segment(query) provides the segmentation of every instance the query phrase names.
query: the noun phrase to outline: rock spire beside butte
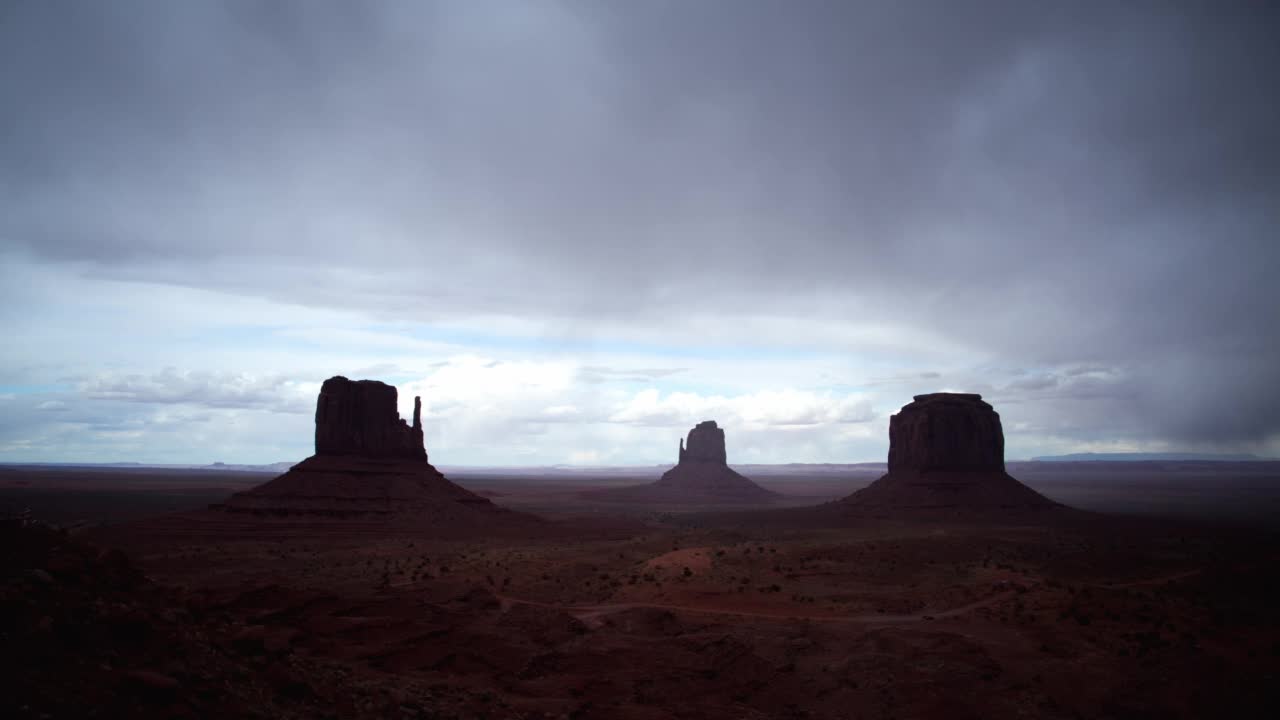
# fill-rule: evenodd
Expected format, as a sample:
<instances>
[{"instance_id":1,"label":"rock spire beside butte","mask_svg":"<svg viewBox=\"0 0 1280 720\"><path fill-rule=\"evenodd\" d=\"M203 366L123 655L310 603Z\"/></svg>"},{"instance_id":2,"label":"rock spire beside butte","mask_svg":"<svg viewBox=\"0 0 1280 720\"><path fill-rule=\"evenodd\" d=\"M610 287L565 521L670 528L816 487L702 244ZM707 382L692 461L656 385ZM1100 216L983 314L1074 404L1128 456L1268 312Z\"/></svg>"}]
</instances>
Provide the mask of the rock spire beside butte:
<instances>
[{"instance_id":1,"label":"rock spire beside butte","mask_svg":"<svg viewBox=\"0 0 1280 720\"><path fill-rule=\"evenodd\" d=\"M314 455L293 466L288 472L258 487L234 495L211 509L256 515L385 518L429 523L488 522L497 514L515 517L529 517L494 506L490 501L449 481L428 462L423 439L420 398L416 398L412 426L398 416L396 387L372 380L352 381L338 375L324 381L317 401Z\"/></svg>"},{"instance_id":2,"label":"rock spire beside butte","mask_svg":"<svg viewBox=\"0 0 1280 720\"><path fill-rule=\"evenodd\" d=\"M654 483L594 492L592 496L610 500L678 504L722 504L761 503L781 499L781 495L762 487L728 467L724 431L713 420L698 423L688 434L687 443L683 438L679 445L678 463Z\"/></svg>"},{"instance_id":3,"label":"rock spire beside butte","mask_svg":"<svg viewBox=\"0 0 1280 720\"><path fill-rule=\"evenodd\" d=\"M1008 509L1048 509L1062 507L1006 474L1004 462L1004 440L999 414L977 394L936 393L917 396L890 419L890 445L887 473L870 485L839 501L842 505L860 509L972 509L985 510Z\"/></svg>"}]
</instances>

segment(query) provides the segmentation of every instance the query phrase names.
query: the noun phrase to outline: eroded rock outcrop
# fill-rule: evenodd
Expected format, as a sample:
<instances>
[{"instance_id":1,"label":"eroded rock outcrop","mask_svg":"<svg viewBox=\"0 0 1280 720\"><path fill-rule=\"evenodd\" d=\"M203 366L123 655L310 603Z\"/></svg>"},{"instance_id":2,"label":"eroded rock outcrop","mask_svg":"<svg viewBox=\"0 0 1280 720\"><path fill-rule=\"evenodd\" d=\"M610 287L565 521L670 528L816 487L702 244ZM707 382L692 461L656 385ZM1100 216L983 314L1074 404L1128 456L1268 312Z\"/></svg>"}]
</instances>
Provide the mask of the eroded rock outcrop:
<instances>
[{"instance_id":1,"label":"eroded rock outcrop","mask_svg":"<svg viewBox=\"0 0 1280 720\"><path fill-rule=\"evenodd\" d=\"M620 501L671 504L732 504L769 502L782 496L760 486L728 467L724 430L712 419L698 424L680 441L677 465L665 473L655 483L588 493L595 498Z\"/></svg>"},{"instance_id":2,"label":"eroded rock outcrop","mask_svg":"<svg viewBox=\"0 0 1280 720\"><path fill-rule=\"evenodd\" d=\"M1059 506L1008 475L1005 470L1003 431L998 413L977 394L934 393L919 396L890 418L890 445L887 474L841 501L845 505L861 508L900 509L1045 509Z\"/></svg>"},{"instance_id":3,"label":"eroded rock outcrop","mask_svg":"<svg viewBox=\"0 0 1280 720\"><path fill-rule=\"evenodd\" d=\"M427 459L421 422L421 398L416 396L412 427L398 415L398 392L395 387L375 380L352 381L342 376L336 376L324 381L318 398L315 419L315 455L320 456L352 456Z\"/></svg>"},{"instance_id":4,"label":"eroded rock outcrop","mask_svg":"<svg viewBox=\"0 0 1280 720\"><path fill-rule=\"evenodd\" d=\"M402 518L416 523L450 525L464 524L481 525L493 521L498 513L507 518L532 520L531 516L500 509L489 500L448 481L428 460L423 438L420 398L416 398L412 426L398 416L396 387L374 380L353 381L338 375L324 382L317 400L315 439L316 453L269 482L245 492L237 493L214 510L272 516L322 516L331 517Z\"/></svg>"},{"instance_id":5,"label":"eroded rock outcrop","mask_svg":"<svg viewBox=\"0 0 1280 720\"><path fill-rule=\"evenodd\" d=\"M710 420L699 423L689 431L687 445L682 438L677 463L693 462L706 463L727 464L727 459L724 430L718 427L716 421Z\"/></svg>"},{"instance_id":6,"label":"eroded rock outcrop","mask_svg":"<svg viewBox=\"0 0 1280 720\"><path fill-rule=\"evenodd\" d=\"M1004 472L1004 441L999 414L977 394L935 393L914 396L914 400L890 418L890 447L888 459L888 472L969 471Z\"/></svg>"}]
</instances>

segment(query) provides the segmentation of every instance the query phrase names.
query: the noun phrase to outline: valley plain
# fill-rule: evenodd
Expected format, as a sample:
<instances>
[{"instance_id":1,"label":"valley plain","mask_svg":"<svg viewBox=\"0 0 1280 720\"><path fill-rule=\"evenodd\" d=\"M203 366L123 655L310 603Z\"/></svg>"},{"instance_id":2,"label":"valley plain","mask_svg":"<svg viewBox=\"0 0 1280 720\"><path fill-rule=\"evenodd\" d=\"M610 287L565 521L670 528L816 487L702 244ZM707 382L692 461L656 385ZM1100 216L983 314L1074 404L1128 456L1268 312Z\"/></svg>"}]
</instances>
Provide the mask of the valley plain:
<instances>
[{"instance_id":1,"label":"valley plain","mask_svg":"<svg viewBox=\"0 0 1280 720\"><path fill-rule=\"evenodd\" d=\"M506 507L535 514L546 522L484 531L296 518L243 518L202 509L271 475L193 470L3 468L0 472L0 503L52 522L78 525L64 542L120 549L146 577L152 601L129 591L124 618L103 616L137 638L85 648L79 671L62 652L45 659L65 667L27 677L26 706L56 717L77 715L86 707L154 716L199 717L215 710L244 716L528 718L1263 717L1275 709L1280 639L1274 620L1280 547L1272 525L1280 495L1280 463L1009 463L1009 471L1049 498L1083 509L1037 518L846 519L808 509L867 485L884 467L744 469L763 486L785 495L769 509L685 508L598 502L588 490L652 481L657 471L448 472L453 481ZM26 595L50 600L29 610L46 646L86 611L54 597L94 573L94 559L68 572L59 540L41 558L50 581ZM184 642L219 659L199 663Z\"/></svg>"}]
</instances>

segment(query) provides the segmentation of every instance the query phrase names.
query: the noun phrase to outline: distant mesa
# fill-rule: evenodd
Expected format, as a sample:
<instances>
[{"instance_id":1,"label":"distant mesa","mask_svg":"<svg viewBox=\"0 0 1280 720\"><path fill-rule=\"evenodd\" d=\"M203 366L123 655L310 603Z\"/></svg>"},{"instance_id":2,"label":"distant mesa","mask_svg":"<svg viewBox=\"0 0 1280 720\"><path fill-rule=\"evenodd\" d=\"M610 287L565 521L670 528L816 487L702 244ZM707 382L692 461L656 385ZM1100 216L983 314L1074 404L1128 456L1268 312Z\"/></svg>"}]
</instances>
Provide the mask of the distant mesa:
<instances>
[{"instance_id":1,"label":"distant mesa","mask_svg":"<svg viewBox=\"0 0 1280 720\"><path fill-rule=\"evenodd\" d=\"M730 468L727 464L725 433L713 419L700 423L690 430L686 439L680 441L677 465L663 474L659 480L650 484L587 492L584 496L601 500L671 504L725 504L766 503L782 498L779 494L763 488Z\"/></svg>"},{"instance_id":2,"label":"distant mesa","mask_svg":"<svg viewBox=\"0 0 1280 720\"><path fill-rule=\"evenodd\" d=\"M1060 506L1008 475L1004 463L1004 438L999 414L977 394L935 393L914 396L914 400L890 418L890 443L887 474L839 502L848 507L863 509L1046 509Z\"/></svg>"},{"instance_id":3,"label":"distant mesa","mask_svg":"<svg viewBox=\"0 0 1280 720\"><path fill-rule=\"evenodd\" d=\"M1118 453L1078 453L1062 455L1032 457L1031 462L1094 462L1099 463L1112 462L1228 462L1271 462L1277 459L1246 453L1204 453L1182 452L1158 452L1152 453L1138 452Z\"/></svg>"},{"instance_id":4,"label":"distant mesa","mask_svg":"<svg viewBox=\"0 0 1280 720\"><path fill-rule=\"evenodd\" d=\"M533 519L495 506L492 502L449 481L427 461L421 418L421 399L416 397L412 426L399 417L397 388L375 380L353 381L338 375L324 381L317 401L315 439L316 453L269 482L234 496L210 509L255 515L390 518L451 524L489 522L497 515Z\"/></svg>"}]
</instances>

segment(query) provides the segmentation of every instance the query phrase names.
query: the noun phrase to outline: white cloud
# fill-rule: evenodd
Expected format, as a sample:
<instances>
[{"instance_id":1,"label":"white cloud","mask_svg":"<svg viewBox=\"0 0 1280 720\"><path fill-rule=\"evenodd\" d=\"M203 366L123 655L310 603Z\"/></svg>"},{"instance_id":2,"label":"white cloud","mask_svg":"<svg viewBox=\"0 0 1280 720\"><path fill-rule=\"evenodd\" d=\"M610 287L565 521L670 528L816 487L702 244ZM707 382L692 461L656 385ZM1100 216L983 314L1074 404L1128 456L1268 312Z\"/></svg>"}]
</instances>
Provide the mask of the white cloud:
<instances>
[{"instance_id":1,"label":"white cloud","mask_svg":"<svg viewBox=\"0 0 1280 720\"><path fill-rule=\"evenodd\" d=\"M579 408L573 405L557 405L544 409L540 416L547 421L561 421L568 422L575 421L581 418L583 414Z\"/></svg>"},{"instance_id":2,"label":"white cloud","mask_svg":"<svg viewBox=\"0 0 1280 720\"><path fill-rule=\"evenodd\" d=\"M580 451L574 451L569 453L568 460L569 464L578 465L597 465L601 463L604 456L601 452L593 450L582 450Z\"/></svg>"},{"instance_id":3,"label":"white cloud","mask_svg":"<svg viewBox=\"0 0 1280 720\"><path fill-rule=\"evenodd\" d=\"M746 428L808 426L841 423L867 422L876 418L870 402L859 395L822 394L791 389L763 391L735 396L705 396L688 392L673 392L664 396L658 390L650 388L639 392L609 416L609 421L625 424L668 426L680 424L690 425L705 419L716 419L723 425L734 425Z\"/></svg>"},{"instance_id":4,"label":"white cloud","mask_svg":"<svg viewBox=\"0 0 1280 720\"><path fill-rule=\"evenodd\" d=\"M149 374L131 373L102 373L83 380L79 385L79 391L88 399L149 403L176 404L228 408L252 408L274 412L301 413L311 412L318 386L313 383L298 382L279 375L264 376L242 373L199 371L180 371L173 368L166 368L159 372Z\"/></svg>"},{"instance_id":5,"label":"white cloud","mask_svg":"<svg viewBox=\"0 0 1280 720\"><path fill-rule=\"evenodd\" d=\"M411 411L413 396L422 396L424 415L439 419L456 419L470 416L483 415L527 417L540 415L553 408L561 415L576 408L563 402L576 381L577 367L569 362L501 361L474 355L462 355L447 359L423 379L400 384L401 414Z\"/></svg>"},{"instance_id":6,"label":"white cloud","mask_svg":"<svg viewBox=\"0 0 1280 720\"><path fill-rule=\"evenodd\" d=\"M627 364L586 366L567 359L532 359L504 360L472 353L442 360L419 379L399 383L401 414L408 418L415 395L422 397L428 450L434 460L446 464L547 464L658 463L674 461L676 443L695 422L713 418L725 427L737 452L759 461L804 461L804 454L791 454L794 447L808 448L823 458L860 459L879 456L883 433L871 428L877 415L869 398L857 393L821 392L789 388L743 393L710 393L691 390L667 391L659 386L670 373L631 369ZM698 367L678 373L679 382L696 384L706 380ZM658 376L655 387L634 391L635 378L651 373Z\"/></svg>"}]
</instances>

